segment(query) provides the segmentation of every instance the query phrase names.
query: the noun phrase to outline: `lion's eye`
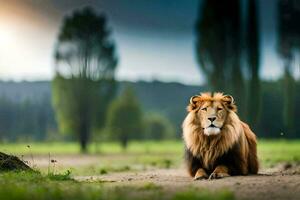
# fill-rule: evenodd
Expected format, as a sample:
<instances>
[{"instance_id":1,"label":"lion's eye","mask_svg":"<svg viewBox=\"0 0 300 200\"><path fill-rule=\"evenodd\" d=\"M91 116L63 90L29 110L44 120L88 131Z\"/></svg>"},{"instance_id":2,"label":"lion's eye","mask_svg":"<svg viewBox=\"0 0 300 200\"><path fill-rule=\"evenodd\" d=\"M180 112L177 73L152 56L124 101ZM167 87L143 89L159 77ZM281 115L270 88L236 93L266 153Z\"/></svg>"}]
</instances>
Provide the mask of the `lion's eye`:
<instances>
[{"instance_id":1,"label":"lion's eye","mask_svg":"<svg viewBox=\"0 0 300 200\"><path fill-rule=\"evenodd\" d=\"M200 110L207 111L207 108L205 108L207 107L203 108Z\"/></svg>"},{"instance_id":2,"label":"lion's eye","mask_svg":"<svg viewBox=\"0 0 300 200\"><path fill-rule=\"evenodd\" d=\"M217 108L218 111L223 110L223 108L219 108L221 107Z\"/></svg>"}]
</instances>

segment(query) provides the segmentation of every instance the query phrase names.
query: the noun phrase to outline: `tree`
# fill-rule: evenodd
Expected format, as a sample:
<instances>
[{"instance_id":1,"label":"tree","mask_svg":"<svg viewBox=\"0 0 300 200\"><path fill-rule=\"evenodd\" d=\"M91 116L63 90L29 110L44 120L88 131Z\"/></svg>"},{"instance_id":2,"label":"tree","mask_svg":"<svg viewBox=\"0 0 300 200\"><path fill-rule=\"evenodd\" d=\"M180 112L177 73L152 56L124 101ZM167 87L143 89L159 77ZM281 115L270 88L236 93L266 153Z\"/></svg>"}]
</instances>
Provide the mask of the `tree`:
<instances>
[{"instance_id":1,"label":"tree","mask_svg":"<svg viewBox=\"0 0 300 200\"><path fill-rule=\"evenodd\" d=\"M103 126L107 107L115 93L116 85L114 77L117 60L115 53L115 47L110 38L110 32L107 25L105 16L95 13L92 9L87 7L81 10L77 10L70 16L65 17L59 35L55 51L56 69L56 76L53 81L53 103L57 118L60 132L65 133L71 133L76 134L80 142L81 149L84 153L87 149L87 145L92 131Z\"/></svg>"},{"instance_id":2,"label":"tree","mask_svg":"<svg viewBox=\"0 0 300 200\"><path fill-rule=\"evenodd\" d=\"M175 138L175 131L173 126L169 120L164 116L160 114L156 113L150 113L145 116L144 125L145 123L145 139L151 139L158 140L170 138Z\"/></svg>"},{"instance_id":3,"label":"tree","mask_svg":"<svg viewBox=\"0 0 300 200\"><path fill-rule=\"evenodd\" d=\"M200 7L198 20L196 26L196 33L197 37L196 46L196 52L199 64L201 69L205 74L208 80L211 90L216 91L222 91L230 93L234 95L237 102L238 102L241 113L244 112L244 79L241 68L240 62L241 46L240 7L239 0L226 0L222 1L214 0L206 0Z\"/></svg>"},{"instance_id":4,"label":"tree","mask_svg":"<svg viewBox=\"0 0 300 200\"><path fill-rule=\"evenodd\" d=\"M259 64L260 57L259 46L259 40L258 19L257 8L256 4L256 0L248 0L248 12L246 38L246 47L248 64L248 68L250 76L249 84L248 105L248 109L247 111L249 123L255 128L257 127L257 122L258 122L261 104L261 90L259 74L260 62Z\"/></svg>"},{"instance_id":5,"label":"tree","mask_svg":"<svg viewBox=\"0 0 300 200\"><path fill-rule=\"evenodd\" d=\"M124 90L123 94L110 105L108 115L107 124L107 128L112 135L121 142L122 148L126 149L129 139L133 138L134 135L142 135L142 129L143 123L142 118L142 111L139 103L132 89L128 87Z\"/></svg>"},{"instance_id":6,"label":"tree","mask_svg":"<svg viewBox=\"0 0 300 200\"><path fill-rule=\"evenodd\" d=\"M300 14L299 6L296 6L297 2L290 0L279 0L279 18L278 20L279 26L279 29L278 52L284 62L284 79L283 83L284 91L284 106L283 115L285 130L289 133L293 132L294 126L294 121L295 93L295 80L293 76L293 70L292 63L294 60L296 52L300 52L300 29L298 23L299 18Z\"/></svg>"}]
</instances>

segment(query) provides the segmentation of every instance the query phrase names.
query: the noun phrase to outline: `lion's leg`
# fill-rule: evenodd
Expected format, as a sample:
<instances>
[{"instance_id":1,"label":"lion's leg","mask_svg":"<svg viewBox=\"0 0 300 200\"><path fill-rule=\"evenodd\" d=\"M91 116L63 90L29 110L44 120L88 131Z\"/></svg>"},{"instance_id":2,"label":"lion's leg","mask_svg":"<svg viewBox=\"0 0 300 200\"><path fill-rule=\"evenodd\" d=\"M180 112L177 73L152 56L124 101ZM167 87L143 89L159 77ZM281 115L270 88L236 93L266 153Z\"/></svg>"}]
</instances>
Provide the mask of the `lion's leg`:
<instances>
[{"instance_id":1,"label":"lion's leg","mask_svg":"<svg viewBox=\"0 0 300 200\"><path fill-rule=\"evenodd\" d=\"M192 177L196 180L202 179L202 178L206 177L206 178L208 177L205 171L202 167L201 161L200 158L194 157L190 150L186 148L185 151L185 159L187 167L187 169L191 177Z\"/></svg>"},{"instance_id":2,"label":"lion's leg","mask_svg":"<svg viewBox=\"0 0 300 200\"><path fill-rule=\"evenodd\" d=\"M199 168L196 173L194 177L194 180L198 180L207 179L208 177L208 176L204 169L203 168Z\"/></svg>"},{"instance_id":3,"label":"lion's leg","mask_svg":"<svg viewBox=\"0 0 300 200\"><path fill-rule=\"evenodd\" d=\"M230 176L229 173L228 167L227 167L224 165L218 165L209 177L209 179L216 179Z\"/></svg>"}]
</instances>

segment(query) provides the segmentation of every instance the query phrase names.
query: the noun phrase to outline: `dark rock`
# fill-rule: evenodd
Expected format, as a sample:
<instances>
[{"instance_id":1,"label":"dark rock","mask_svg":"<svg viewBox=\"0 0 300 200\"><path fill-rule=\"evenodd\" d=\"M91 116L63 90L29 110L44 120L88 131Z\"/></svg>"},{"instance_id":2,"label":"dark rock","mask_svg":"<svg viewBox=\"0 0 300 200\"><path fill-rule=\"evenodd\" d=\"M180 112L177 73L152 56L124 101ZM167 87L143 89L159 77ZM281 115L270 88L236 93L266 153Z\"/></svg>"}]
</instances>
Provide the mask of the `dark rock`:
<instances>
[{"instance_id":1,"label":"dark rock","mask_svg":"<svg viewBox=\"0 0 300 200\"><path fill-rule=\"evenodd\" d=\"M33 171L32 168L31 168L17 157L12 155L8 155L4 153L0 152L0 172L9 171L22 171L26 170L29 171Z\"/></svg>"}]
</instances>

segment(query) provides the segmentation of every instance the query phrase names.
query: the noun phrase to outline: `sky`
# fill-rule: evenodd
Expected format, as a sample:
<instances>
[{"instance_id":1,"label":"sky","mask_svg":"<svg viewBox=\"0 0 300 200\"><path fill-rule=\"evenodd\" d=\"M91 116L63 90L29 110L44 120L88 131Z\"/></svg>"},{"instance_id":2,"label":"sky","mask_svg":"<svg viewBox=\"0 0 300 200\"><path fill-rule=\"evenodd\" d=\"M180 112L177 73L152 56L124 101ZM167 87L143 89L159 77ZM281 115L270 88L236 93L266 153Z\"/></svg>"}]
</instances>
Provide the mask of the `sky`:
<instances>
[{"instance_id":1,"label":"sky","mask_svg":"<svg viewBox=\"0 0 300 200\"><path fill-rule=\"evenodd\" d=\"M200 1L194 0L185 1L175 0L84 0L0 0L0 79L17 81L26 80L30 81L39 80L50 80L54 74L53 50L63 16L71 13L75 9L87 5L94 7L97 11L105 13L107 17L109 26L112 31L112 37L116 43L119 62L116 73L117 79L134 81L143 80L149 81L154 80L159 80L167 82L172 81L196 85L204 83L205 77L197 64L195 52L195 36L194 28ZM276 8L277 0L259 0L259 13L262 51L261 62L262 66L260 73L264 79L276 79L282 74L282 64L278 57L276 50L276 31L277 27L276 20L277 15Z\"/></svg>"}]
</instances>

